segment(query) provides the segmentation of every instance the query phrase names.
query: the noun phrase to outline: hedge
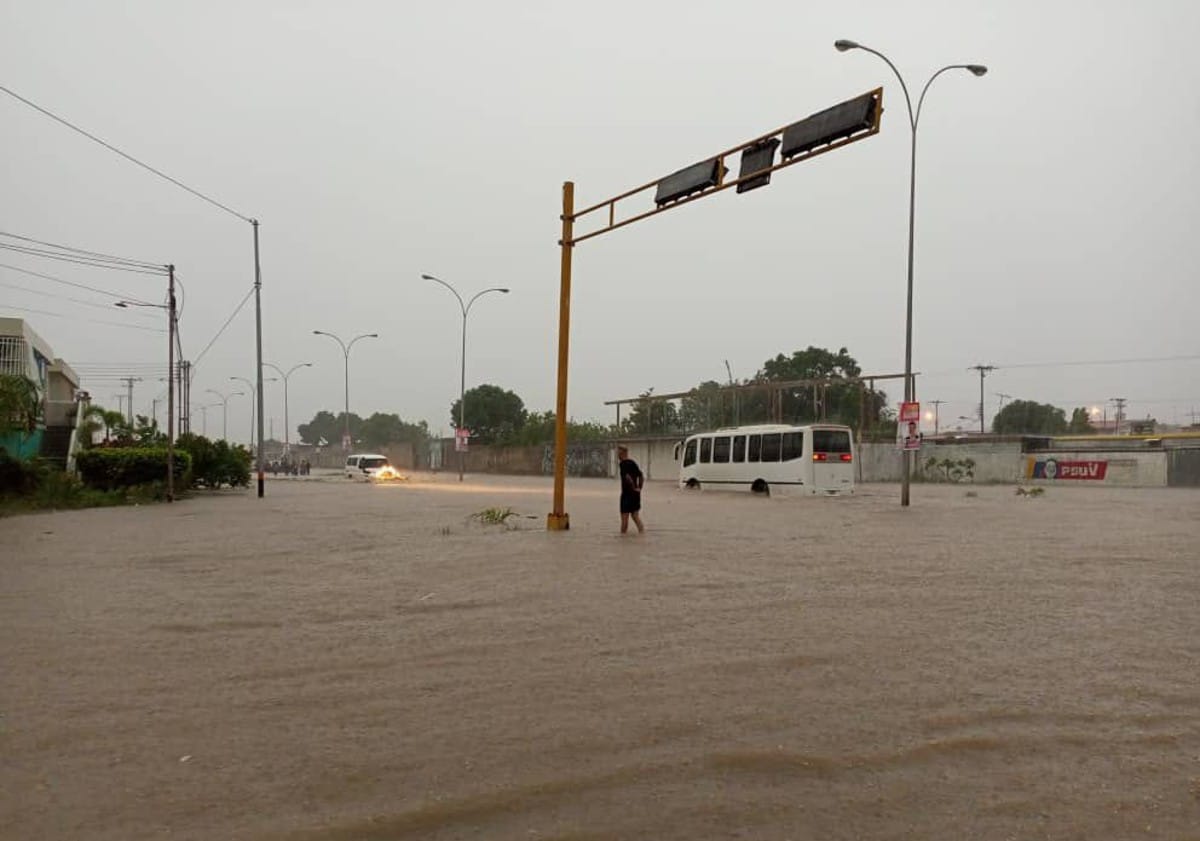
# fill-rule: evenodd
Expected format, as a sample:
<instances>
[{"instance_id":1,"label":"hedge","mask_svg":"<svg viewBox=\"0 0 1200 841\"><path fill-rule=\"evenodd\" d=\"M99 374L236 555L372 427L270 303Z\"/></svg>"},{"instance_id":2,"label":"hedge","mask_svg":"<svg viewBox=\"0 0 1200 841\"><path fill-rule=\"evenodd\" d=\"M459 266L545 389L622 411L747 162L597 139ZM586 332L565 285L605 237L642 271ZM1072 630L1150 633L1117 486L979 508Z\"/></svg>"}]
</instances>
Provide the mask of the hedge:
<instances>
[{"instance_id":1,"label":"hedge","mask_svg":"<svg viewBox=\"0 0 1200 841\"><path fill-rule=\"evenodd\" d=\"M75 461L81 478L87 486L104 490L108 490L165 481L167 458L167 449L162 447L132 448L93 448L80 452ZM188 453L177 448L174 454L174 471L176 487L181 490L186 487L191 468L191 458Z\"/></svg>"},{"instance_id":2,"label":"hedge","mask_svg":"<svg viewBox=\"0 0 1200 841\"><path fill-rule=\"evenodd\" d=\"M191 456L192 484L209 488L218 488L225 484L231 487L246 487L250 484L252 458L248 449L238 445L230 445L224 440L211 440L190 433L180 436L177 442L177 450L186 450Z\"/></svg>"}]
</instances>

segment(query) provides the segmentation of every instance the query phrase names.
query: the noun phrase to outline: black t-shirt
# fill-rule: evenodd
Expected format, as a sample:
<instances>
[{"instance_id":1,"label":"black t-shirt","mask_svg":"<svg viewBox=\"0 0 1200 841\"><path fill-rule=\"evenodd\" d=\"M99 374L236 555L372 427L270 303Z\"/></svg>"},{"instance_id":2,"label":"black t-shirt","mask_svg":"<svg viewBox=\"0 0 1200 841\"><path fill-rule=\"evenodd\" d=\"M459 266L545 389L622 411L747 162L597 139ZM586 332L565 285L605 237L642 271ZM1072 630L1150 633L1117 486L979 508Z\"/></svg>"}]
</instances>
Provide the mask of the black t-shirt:
<instances>
[{"instance_id":1,"label":"black t-shirt","mask_svg":"<svg viewBox=\"0 0 1200 841\"><path fill-rule=\"evenodd\" d=\"M640 493L640 487L643 475L637 463L631 459L626 459L620 460L619 467L619 472L622 484L621 490L622 494L636 493Z\"/></svg>"}]
</instances>

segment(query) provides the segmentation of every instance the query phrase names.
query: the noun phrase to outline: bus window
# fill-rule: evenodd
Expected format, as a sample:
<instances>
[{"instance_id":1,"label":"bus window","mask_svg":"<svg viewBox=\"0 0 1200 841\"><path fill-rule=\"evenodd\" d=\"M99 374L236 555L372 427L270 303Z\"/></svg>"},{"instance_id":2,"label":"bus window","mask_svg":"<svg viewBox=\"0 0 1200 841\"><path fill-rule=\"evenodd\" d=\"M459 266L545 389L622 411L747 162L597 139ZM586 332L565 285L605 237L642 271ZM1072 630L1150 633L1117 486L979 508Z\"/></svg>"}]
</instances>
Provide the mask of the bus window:
<instances>
[{"instance_id":1,"label":"bus window","mask_svg":"<svg viewBox=\"0 0 1200 841\"><path fill-rule=\"evenodd\" d=\"M787 461L798 459L802 457L803 453L803 432L790 432L784 434L782 460Z\"/></svg>"},{"instance_id":2,"label":"bus window","mask_svg":"<svg viewBox=\"0 0 1200 841\"><path fill-rule=\"evenodd\" d=\"M701 463L711 463L712 438L704 438L700 440L700 459Z\"/></svg>"},{"instance_id":3,"label":"bus window","mask_svg":"<svg viewBox=\"0 0 1200 841\"><path fill-rule=\"evenodd\" d=\"M849 433L845 430L816 429L811 431L813 436L813 452L836 453L851 453L851 442Z\"/></svg>"},{"instance_id":4,"label":"bus window","mask_svg":"<svg viewBox=\"0 0 1200 841\"><path fill-rule=\"evenodd\" d=\"M762 437L762 445L761 458L762 462L779 462L781 453L781 443L782 435L778 433L764 434Z\"/></svg>"},{"instance_id":5,"label":"bus window","mask_svg":"<svg viewBox=\"0 0 1200 841\"><path fill-rule=\"evenodd\" d=\"M696 461L696 441L694 440L687 441L684 449L683 466L687 467L693 465Z\"/></svg>"},{"instance_id":6,"label":"bus window","mask_svg":"<svg viewBox=\"0 0 1200 841\"><path fill-rule=\"evenodd\" d=\"M761 449L762 437L760 434L749 435L748 444L748 462L759 462Z\"/></svg>"},{"instance_id":7,"label":"bus window","mask_svg":"<svg viewBox=\"0 0 1200 841\"><path fill-rule=\"evenodd\" d=\"M730 439L727 435L713 439L713 463L728 463L730 460Z\"/></svg>"},{"instance_id":8,"label":"bus window","mask_svg":"<svg viewBox=\"0 0 1200 841\"><path fill-rule=\"evenodd\" d=\"M745 461L746 451L746 442L747 436L743 435L738 435L733 437L732 454L732 462L741 463Z\"/></svg>"}]
</instances>

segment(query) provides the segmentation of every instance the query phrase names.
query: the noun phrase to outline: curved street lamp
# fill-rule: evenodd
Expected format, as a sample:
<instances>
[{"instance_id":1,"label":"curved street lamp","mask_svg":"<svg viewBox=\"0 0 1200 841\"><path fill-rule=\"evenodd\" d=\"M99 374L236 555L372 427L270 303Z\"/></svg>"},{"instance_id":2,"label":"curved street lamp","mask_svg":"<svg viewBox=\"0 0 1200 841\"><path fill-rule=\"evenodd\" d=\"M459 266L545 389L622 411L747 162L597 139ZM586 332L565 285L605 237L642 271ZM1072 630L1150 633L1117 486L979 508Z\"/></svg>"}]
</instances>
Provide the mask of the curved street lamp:
<instances>
[{"instance_id":1,"label":"curved street lamp","mask_svg":"<svg viewBox=\"0 0 1200 841\"><path fill-rule=\"evenodd\" d=\"M979 64L954 64L943 67L935 72L923 86L915 111L905 80L890 59L879 51L851 40L841 39L834 42L834 47L841 52L857 49L873 54L883 60L891 69L900 83L906 102L911 129L910 199L909 206L909 235L908 240L905 368L904 386L906 403L913 399L912 365L913 281L915 214L915 181L917 132L922 105L926 94L933 81L944 72L955 69L963 69L978 77L987 74L987 67ZM901 506L909 506L911 462L910 454L906 452L903 456L902 489Z\"/></svg>"},{"instance_id":2,"label":"curved street lamp","mask_svg":"<svg viewBox=\"0 0 1200 841\"><path fill-rule=\"evenodd\" d=\"M251 398L251 430L249 447L252 452L255 450L255 434L256 400ZM246 385L252 395L257 394L257 389L256 384L247 378L235 376L228 378L233 381L237 381ZM260 380L264 383L277 381L276 378L267 378L265 377Z\"/></svg>"},{"instance_id":3,"label":"curved street lamp","mask_svg":"<svg viewBox=\"0 0 1200 841\"><path fill-rule=\"evenodd\" d=\"M345 427L343 443L348 454L352 445L350 431L349 394L349 354L355 343L364 338L379 338L377 333L360 334L352 339L349 343L345 343L339 336L329 332L318 330L312 330L313 334L326 336L335 340L343 351L345 366L345 407L344 411Z\"/></svg>"},{"instance_id":4,"label":"curved street lamp","mask_svg":"<svg viewBox=\"0 0 1200 841\"><path fill-rule=\"evenodd\" d=\"M214 389L207 389L205 393L211 393L221 399L221 404L223 408L223 432L222 439L227 441L227 416L228 400L233 396L243 396L244 392L233 392L228 395L225 395Z\"/></svg>"},{"instance_id":5,"label":"curved street lamp","mask_svg":"<svg viewBox=\"0 0 1200 841\"><path fill-rule=\"evenodd\" d=\"M291 374L300 368L313 367L313 363L300 363L292 367L285 373L280 367L264 361L264 365L271 368L279 373L282 378L284 386L285 432L284 450L285 454L290 454L290 431L289 414L288 391L288 380Z\"/></svg>"},{"instance_id":6,"label":"curved street lamp","mask_svg":"<svg viewBox=\"0 0 1200 841\"><path fill-rule=\"evenodd\" d=\"M467 318L470 310L475 301L484 295L493 292L508 294L511 289L502 287L494 287L482 290L465 302L462 297L454 287L447 282L429 274L421 274L422 279L437 283L448 289L458 301L462 315L460 385L459 417L456 432L460 433L467 428L464 424L465 394L465 362L466 350ZM456 447L459 453L459 479L461 483L464 479L465 463L465 453L461 448L456 433Z\"/></svg>"}]
</instances>

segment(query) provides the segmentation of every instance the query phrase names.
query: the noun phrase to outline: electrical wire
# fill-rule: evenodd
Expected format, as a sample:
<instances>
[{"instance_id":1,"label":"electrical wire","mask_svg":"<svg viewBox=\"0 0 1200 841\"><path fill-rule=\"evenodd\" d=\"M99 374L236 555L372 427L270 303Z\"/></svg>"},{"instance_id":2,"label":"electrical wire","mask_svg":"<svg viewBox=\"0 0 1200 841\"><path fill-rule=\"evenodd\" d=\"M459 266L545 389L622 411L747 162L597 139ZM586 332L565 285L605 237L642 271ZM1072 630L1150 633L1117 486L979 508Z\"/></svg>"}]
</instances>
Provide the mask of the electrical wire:
<instances>
[{"instance_id":1,"label":"electrical wire","mask_svg":"<svg viewBox=\"0 0 1200 841\"><path fill-rule=\"evenodd\" d=\"M254 287L252 287L237 306L222 326L200 353L191 363L193 369L207 353L250 299L254 292Z\"/></svg>"},{"instance_id":2,"label":"electrical wire","mask_svg":"<svg viewBox=\"0 0 1200 841\"><path fill-rule=\"evenodd\" d=\"M62 300L111 312L112 304L101 304L72 297L39 290L8 283L0 282L0 286L19 291L50 298ZM142 318L153 317L154 315L135 312L130 312L129 316Z\"/></svg>"},{"instance_id":3,"label":"electrical wire","mask_svg":"<svg viewBox=\"0 0 1200 841\"><path fill-rule=\"evenodd\" d=\"M211 204L246 222L254 224L254 220L213 199L130 155L118 148L31 101L0 84L0 90L50 118L95 142L142 168L160 177Z\"/></svg>"},{"instance_id":4,"label":"electrical wire","mask_svg":"<svg viewBox=\"0 0 1200 841\"><path fill-rule=\"evenodd\" d=\"M4 263L0 263L0 267L65 285L93 292L120 300L125 300L142 304L151 304L132 295L110 291L63 279L53 276Z\"/></svg>"},{"instance_id":5,"label":"electrical wire","mask_svg":"<svg viewBox=\"0 0 1200 841\"><path fill-rule=\"evenodd\" d=\"M162 269L164 264L153 263L145 261L121 257L79 248L40 240L8 232L0 231L0 236L23 241L60 250L67 251L91 258L121 263L145 268Z\"/></svg>"},{"instance_id":6,"label":"electrical wire","mask_svg":"<svg viewBox=\"0 0 1200 841\"><path fill-rule=\"evenodd\" d=\"M11 305L6 305L0 307L20 311L62 318L112 326L128 329L133 329L159 333L165 333L165 330L137 325L86 318L30 308Z\"/></svg>"},{"instance_id":7,"label":"electrical wire","mask_svg":"<svg viewBox=\"0 0 1200 841\"><path fill-rule=\"evenodd\" d=\"M1045 368L1152 363L1200 360L1200 354L1118 359L1051 362L1041 362L1006 364L1000 364L993 366L994 370L1002 370L1030 368ZM926 372L917 372L924 376L941 376L957 374L971 368L961 369L956 368Z\"/></svg>"},{"instance_id":8,"label":"electrical wire","mask_svg":"<svg viewBox=\"0 0 1200 841\"><path fill-rule=\"evenodd\" d=\"M4 243L0 243L0 249L2 249L37 257L93 267L149 275L164 276L168 273L165 268L151 270L118 264L82 259L49 251Z\"/></svg>"}]
</instances>

